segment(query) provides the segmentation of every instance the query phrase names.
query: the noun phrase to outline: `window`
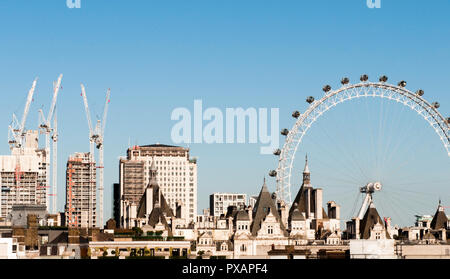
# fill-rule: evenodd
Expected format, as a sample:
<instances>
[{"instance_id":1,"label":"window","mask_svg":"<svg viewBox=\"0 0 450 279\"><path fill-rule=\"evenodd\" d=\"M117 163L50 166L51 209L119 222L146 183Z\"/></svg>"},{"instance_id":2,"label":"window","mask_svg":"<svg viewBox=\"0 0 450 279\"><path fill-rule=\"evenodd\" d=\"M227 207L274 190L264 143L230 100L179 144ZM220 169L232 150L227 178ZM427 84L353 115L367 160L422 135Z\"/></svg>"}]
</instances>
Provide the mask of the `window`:
<instances>
[{"instance_id":1,"label":"window","mask_svg":"<svg viewBox=\"0 0 450 279\"><path fill-rule=\"evenodd\" d=\"M273 227L274 226L270 225L268 227L268 234L273 234Z\"/></svg>"},{"instance_id":2,"label":"window","mask_svg":"<svg viewBox=\"0 0 450 279\"><path fill-rule=\"evenodd\" d=\"M244 244L242 244L240 248L241 252L245 252L247 249L246 250L246 245Z\"/></svg>"}]
</instances>

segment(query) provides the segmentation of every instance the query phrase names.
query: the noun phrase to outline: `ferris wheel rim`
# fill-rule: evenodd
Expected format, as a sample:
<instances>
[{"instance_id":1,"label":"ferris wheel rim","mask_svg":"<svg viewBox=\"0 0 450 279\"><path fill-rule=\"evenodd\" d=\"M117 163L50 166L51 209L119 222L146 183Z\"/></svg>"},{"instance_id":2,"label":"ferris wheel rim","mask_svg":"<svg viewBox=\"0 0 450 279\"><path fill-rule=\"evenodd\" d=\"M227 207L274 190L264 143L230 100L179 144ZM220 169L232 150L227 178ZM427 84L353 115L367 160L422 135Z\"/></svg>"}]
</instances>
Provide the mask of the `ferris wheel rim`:
<instances>
[{"instance_id":1,"label":"ferris wheel rim","mask_svg":"<svg viewBox=\"0 0 450 279\"><path fill-rule=\"evenodd\" d=\"M322 114L341 103L354 99L365 97L375 97L392 100L402 104L417 112L433 128L440 138L450 158L450 146L449 123L442 115L433 104L431 104L419 94L410 91L399 84L398 86L383 82L370 82L364 81L356 84L346 84L334 91L327 90L324 96L318 100L313 100L310 105L304 113L300 115L292 128L288 133L283 147L279 153L280 157L276 173L276 182L277 186L276 190L277 196L287 204L291 205L292 201L291 192L291 180L294 160L299 146L304 136L310 128ZM335 101L334 98L339 96L343 96ZM327 105L327 100L333 101Z\"/></svg>"}]
</instances>

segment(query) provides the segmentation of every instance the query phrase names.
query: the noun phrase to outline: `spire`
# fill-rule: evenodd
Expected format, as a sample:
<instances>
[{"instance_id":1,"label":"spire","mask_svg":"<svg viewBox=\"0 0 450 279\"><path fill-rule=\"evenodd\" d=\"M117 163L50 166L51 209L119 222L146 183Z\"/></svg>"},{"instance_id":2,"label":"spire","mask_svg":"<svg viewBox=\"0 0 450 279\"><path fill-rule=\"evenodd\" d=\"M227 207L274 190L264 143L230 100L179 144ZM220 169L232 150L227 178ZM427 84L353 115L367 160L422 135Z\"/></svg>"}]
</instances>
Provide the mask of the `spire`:
<instances>
[{"instance_id":1,"label":"spire","mask_svg":"<svg viewBox=\"0 0 450 279\"><path fill-rule=\"evenodd\" d=\"M262 191L267 192L268 192L268 189L266 183L266 179L264 175L264 182L262 187Z\"/></svg>"},{"instance_id":2,"label":"spire","mask_svg":"<svg viewBox=\"0 0 450 279\"><path fill-rule=\"evenodd\" d=\"M308 165L308 157L306 153L305 164L304 172L302 173L310 173Z\"/></svg>"},{"instance_id":3,"label":"spire","mask_svg":"<svg viewBox=\"0 0 450 279\"><path fill-rule=\"evenodd\" d=\"M303 173L303 184L306 185L310 184L310 173L308 163L308 158L306 154L305 163L305 167Z\"/></svg>"},{"instance_id":4,"label":"spire","mask_svg":"<svg viewBox=\"0 0 450 279\"><path fill-rule=\"evenodd\" d=\"M150 185L158 184L157 183L156 179L157 173L157 169L155 164L155 160L153 156L152 158L152 163L149 171Z\"/></svg>"}]
</instances>

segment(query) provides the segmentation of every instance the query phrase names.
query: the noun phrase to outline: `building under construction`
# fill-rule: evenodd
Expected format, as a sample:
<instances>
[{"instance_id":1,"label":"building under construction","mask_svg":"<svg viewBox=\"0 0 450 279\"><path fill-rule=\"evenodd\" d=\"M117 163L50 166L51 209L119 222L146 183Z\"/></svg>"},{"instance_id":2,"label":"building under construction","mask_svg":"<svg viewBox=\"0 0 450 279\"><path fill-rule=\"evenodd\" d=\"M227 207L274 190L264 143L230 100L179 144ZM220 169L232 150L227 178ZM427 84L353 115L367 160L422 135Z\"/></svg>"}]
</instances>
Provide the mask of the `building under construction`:
<instances>
[{"instance_id":1,"label":"building under construction","mask_svg":"<svg viewBox=\"0 0 450 279\"><path fill-rule=\"evenodd\" d=\"M96 196L96 167L95 162L91 153L75 153L74 155L70 156L67 162L66 177L66 196L65 215L66 225L70 227L97 227L97 222L96 205L97 201Z\"/></svg>"},{"instance_id":2,"label":"building under construction","mask_svg":"<svg viewBox=\"0 0 450 279\"><path fill-rule=\"evenodd\" d=\"M49 166L49 159L45 149L39 149L38 144L38 131L29 130L25 133L23 146L19 147L12 147L11 151L11 155L4 155L0 156L0 183L1 187L0 194L0 222L5 222L10 216L13 205L44 205L48 208L47 197L48 199L48 186L47 173Z\"/></svg>"}]
</instances>

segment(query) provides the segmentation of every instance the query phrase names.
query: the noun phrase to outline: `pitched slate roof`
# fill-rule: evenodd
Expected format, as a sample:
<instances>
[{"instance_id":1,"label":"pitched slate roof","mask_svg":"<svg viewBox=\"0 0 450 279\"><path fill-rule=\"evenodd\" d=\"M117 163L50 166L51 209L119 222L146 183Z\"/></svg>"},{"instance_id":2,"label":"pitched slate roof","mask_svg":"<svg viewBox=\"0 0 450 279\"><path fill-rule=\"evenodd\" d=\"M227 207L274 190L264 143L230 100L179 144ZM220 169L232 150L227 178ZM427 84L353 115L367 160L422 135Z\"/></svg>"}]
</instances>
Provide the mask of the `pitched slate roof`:
<instances>
[{"instance_id":1,"label":"pitched slate roof","mask_svg":"<svg viewBox=\"0 0 450 279\"><path fill-rule=\"evenodd\" d=\"M307 211L307 207L306 203L307 197L306 189L305 188L309 186L302 185L297 194L293 202L293 206L290 208L289 213L289 219L291 219L291 216L294 210L294 209L298 209L300 213L306 212Z\"/></svg>"},{"instance_id":2,"label":"pitched slate roof","mask_svg":"<svg viewBox=\"0 0 450 279\"><path fill-rule=\"evenodd\" d=\"M436 238L429 230L423 237L424 240L436 240Z\"/></svg>"},{"instance_id":3,"label":"pitched slate roof","mask_svg":"<svg viewBox=\"0 0 450 279\"><path fill-rule=\"evenodd\" d=\"M295 208L292 213L291 216L291 221L304 221L305 219L305 218L302 213L297 209L299 208Z\"/></svg>"},{"instance_id":4,"label":"pitched slate roof","mask_svg":"<svg viewBox=\"0 0 450 279\"><path fill-rule=\"evenodd\" d=\"M250 219L248 213L244 210L240 210L236 215L236 220L239 221L249 221Z\"/></svg>"},{"instance_id":5,"label":"pitched slate roof","mask_svg":"<svg viewBox=\"0 0 450 279\"><path fill-rule=\"evenodd\" d=\"M275 216L276 220L280 223L280 227L284 235L284 236L288 236L287 232L282 222L271 194L269 192L264 179L264 183L261 190L257 200L255 206L253 213L253 221L250 230L253 236L256 236L261 227L261 223L270 212Z\"/></svg>"},{"instance_id":6,"label":"pitched slate roof","mask_svg":"<svg viewBox=\"0 0 450 279\"><path fill-rule=\"evenodd\" d=\"M169 236L172 236L172 232L171 228L168 223L165 215L161 207L155 207L152 211L149 217L148 224L149 225L153 227L160 222L162 223L167 231Z\"/></svg>"},{"instance_id":7,"label":"pitched slate roof","mask_svg":"<svg viewBox=\"0 0 450 279\"><path fill-rule=\"evenodd\" d=\"M369 239L370 237L370 231L373 227L375 224L379 223L383 225L383 221L379 215L373 203L371 203L368 208L364 216L360 221L360 235L361 239ZM390 237L386 229L386 238L390 240Z\"/></svg>"},{"instance_id":8,"label":"pitched slate roof","mask_svg":"<svg viewBox=\"0 0 450 279\"><path fill-rule=\"evenodd\" d=\"M441 208L440 204L431 222L430 227L434 230L442 229L446 229L447 227L448 218L447 217L442 207Z\"/></svg>"},{"instance_id":9,"label":"pitched slate roof","mask_svg":"<svg viewBox=\"0 0 450 279\"><path fill-rule=\"evenodd\" d=\"M161 212L165 213L167 217L174 217L173 211L172 210L167 203L163 194L161 192L160 197L161 197L160 206ZM144 218L145 216L147 206L146 201L146 196L147 192L146 190L141 198L141 199L139 204L137 217L140 218ZM153 203L154 207L157 203L159 198L158 192L161 190L160 189L158 185L154 185L151 190L153 191ZM154 209L156 208L155 206Z\"/></svg>"},{"instance_id":10,"label":"pitched slate roof","mask_svg":"<svg viewBox=\"0 0 450 279\"><path fill-rule=\"evenodd\" d=\"M68 242L68 232L63 232L56 237L56 238L49 242L49 244L67 244Z\"/></svg>"},{"instance_id":11,"label":"pitched slate roof","mask_svg":"<svg viewBox=\"0 0 450 279\"><path fill-rule=\"evenodd\" d=\"M150 181L146 188L153 192L152 193L153 199L152 204L153 202L153 208L150 215L149 220L149 225L153 226L159 222L160 217L164 217L164 222L166 217L175 217L172 210L167 203L164 196L160 191L161 191L156 179L157 173L156 167L155 165L155 161L153 160L150 170ZM147 211L147 206L146 201L147 189L142 196L139 203L137 218L144 218ZM156 208L160 208L159 209L155 211ZM159 207L156 205L159 204Z\"/></svg>"}]
</instances>

